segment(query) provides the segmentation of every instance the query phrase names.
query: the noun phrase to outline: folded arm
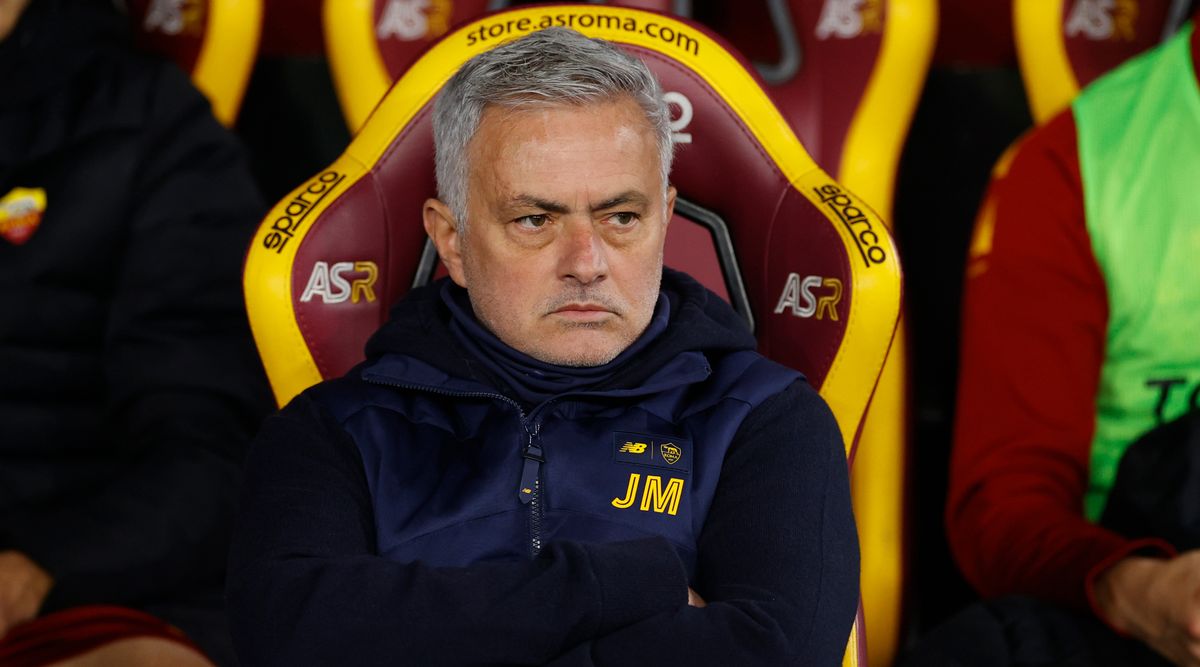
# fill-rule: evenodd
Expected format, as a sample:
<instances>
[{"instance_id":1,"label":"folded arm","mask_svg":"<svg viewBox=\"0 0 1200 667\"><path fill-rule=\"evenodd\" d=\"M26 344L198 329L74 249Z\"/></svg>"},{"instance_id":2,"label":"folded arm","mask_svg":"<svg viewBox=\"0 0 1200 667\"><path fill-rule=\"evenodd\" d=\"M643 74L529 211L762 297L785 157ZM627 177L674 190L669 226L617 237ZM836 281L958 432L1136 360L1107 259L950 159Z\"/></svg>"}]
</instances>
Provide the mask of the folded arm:
<instances>
[{"instance_id":1,"label":"folded arm","mask_svg":"<svg viewBox=\"0 0 1200 667\"><path fill-rule=\"evenodd\" d=\"M857 538L851 509L845 451L836 422L822 400L801 380L751 413L741 428L724 462L720 482L700 539L696 588L708 606L673 608L580 645L551 664L555 667L643 664L730 665L840 665L859 601L859 566Z\"/></svg>"},{"instance_id":2,"label":"folded arm","mask_svg":"<svg viewBox=\"0 0 1200 667\"><path fill-rule=\"evenodd\" d=\"M391 665L399 659L414 664L541 664L590 637L607 634L645 617L686 606L688 596L685 572L671 545L663 538L600 545L559 542L547 545L538 559L516 562L482 563L466 567L431 567L418 563L398 563L376 555L374 513L358 448L323 409L301 396L280 415L268 419L249 457L242 507L231 555L228 595L232 634L244 665L336 664Z\"/></svg>"}]
</instances>

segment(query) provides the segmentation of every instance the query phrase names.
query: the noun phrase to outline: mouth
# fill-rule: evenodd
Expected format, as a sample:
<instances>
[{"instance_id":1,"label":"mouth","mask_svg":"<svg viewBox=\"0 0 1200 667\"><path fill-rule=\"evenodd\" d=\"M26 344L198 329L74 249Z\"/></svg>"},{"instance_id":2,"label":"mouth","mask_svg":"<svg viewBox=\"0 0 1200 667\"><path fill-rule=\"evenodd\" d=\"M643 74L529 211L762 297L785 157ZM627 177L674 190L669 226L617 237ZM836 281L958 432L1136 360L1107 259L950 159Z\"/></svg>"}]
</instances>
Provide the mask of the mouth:
<instances>
[{"instance_id":1,"label":"mouth","mask_svg":"<svg viewBox=\"0 0 1200 667\"><path fill-rule=\"evenodd\" d=\"M616 314L611 310L603 305L592 303L568 303L552 311L551 314L576 322L593 322L602 320Z\"/></svg>"}]
</instances>

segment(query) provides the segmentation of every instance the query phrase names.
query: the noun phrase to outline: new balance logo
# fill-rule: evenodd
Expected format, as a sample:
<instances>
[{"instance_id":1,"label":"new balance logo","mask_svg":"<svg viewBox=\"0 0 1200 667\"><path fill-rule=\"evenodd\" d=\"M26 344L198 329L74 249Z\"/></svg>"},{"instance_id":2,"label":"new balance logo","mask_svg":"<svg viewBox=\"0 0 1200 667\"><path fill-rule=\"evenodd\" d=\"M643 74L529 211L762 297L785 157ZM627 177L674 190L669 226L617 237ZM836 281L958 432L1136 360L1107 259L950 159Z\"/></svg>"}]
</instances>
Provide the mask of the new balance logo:
<instances>
[{"instance_id":1,"label":"new balance logo","mask_svg":"<svg viewBox=\"0 0 1200 667\"><path fill-rule=\"evenodd\" d=\"M638 442L627 442L617 450L621 453L640 454L644 454L647 448L647 444Z\"/></svg>"}]
</instances>

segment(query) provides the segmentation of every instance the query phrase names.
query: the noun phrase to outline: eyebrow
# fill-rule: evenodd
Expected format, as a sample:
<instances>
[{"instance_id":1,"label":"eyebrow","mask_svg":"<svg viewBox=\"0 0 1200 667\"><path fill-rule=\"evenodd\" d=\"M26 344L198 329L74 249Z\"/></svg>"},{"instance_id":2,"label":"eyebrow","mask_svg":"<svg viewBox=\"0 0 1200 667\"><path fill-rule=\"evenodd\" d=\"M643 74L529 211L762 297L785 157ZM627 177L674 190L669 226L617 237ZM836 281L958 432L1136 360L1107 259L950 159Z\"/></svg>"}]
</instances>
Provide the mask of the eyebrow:
<instances>
[{"instance_id":1,"label":"eyebrow","mask_svg":"<svg viewBox=\"0 0 1200 667\"><path fill-rule=\"evenodd\" d=\"M637 206L648 206L648 199L642 192L631 190L619 194L589 208L592 213L630 204ZM511 201L512 206L526 206L543 210L551 213L562 214L570 213L571 208L563 203L544 199L531 195L522 195L515 196Z\"/></svg>"}]
</instances>

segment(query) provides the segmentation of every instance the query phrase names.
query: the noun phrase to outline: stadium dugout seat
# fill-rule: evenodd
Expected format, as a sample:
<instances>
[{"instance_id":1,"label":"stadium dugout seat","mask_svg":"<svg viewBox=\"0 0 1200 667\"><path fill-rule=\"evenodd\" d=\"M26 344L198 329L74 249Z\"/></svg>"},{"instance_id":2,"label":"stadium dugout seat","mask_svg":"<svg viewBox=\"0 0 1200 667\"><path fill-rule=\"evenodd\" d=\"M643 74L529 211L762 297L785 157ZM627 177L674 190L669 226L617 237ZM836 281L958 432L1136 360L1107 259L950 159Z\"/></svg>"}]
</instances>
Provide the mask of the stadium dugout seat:
<instances>
[{"instance_id":1,"label":"stadium dugout seat","mask_svg":"<svg viewBox=\"0 0 1200 667\"><path fill-rule=\"evenodd\" d=\"M932 56L937 22L936 0L764 0L734 3L694 3L687 0L609 0L597 4L645 9L696 18L755 60L765 88L811 155L821 167L890 220L899 159ZM853 470L854 501L862 547L864 603L869 613L872 663L890 665L897 653L902 627L905 568L905 477L908 455L908 417L905 330L902 324L859 441L871 454ZM326 40L340 103L350 129L357 129L389 87L447 27L507 6L521 4L520 0L474 0L428 4L422 9L408 0L324 1ZM408 32L401 30L400 16L408 17Z\"/></svg>"},{"instance_id":2,"label":"stadium dugout seat","mask_svg":"<svg viewBox=\"0 0 1200 667\"><path fill-rule=\"evenodd\" d=\"M504 0L435 0L428 2L414 2L410 0L325 0L322 8L326 47L339 102L348 126L352 132L357 130L394 82L399 79L424 51L452 28L504 6Z\"/></svg>"},{"instance_id":3,"label":"stadium dugout seat","mask_svg":"<svg viewBox=\"0 0 1200 667\"><path fill-rule=\"evenodd\" d=\"M423 201L436 193L429 105L441 85L471 55L543 25L565 23L587 34L618 42L645 60L660 78L672 109L677 155L672 177L681 201L667 239L666 264L688 271L727 299L752 325L764 355L803 371L833 409L851 457L899 318L901 277L897 254L886 226L869 206L818 168L745 63L700 25L641 10L595 5L541 6L498 12L462 27L437 42L407 70L366 120L341 158L293 191L270 212L253 239L243 279L251 325L276 398L281 405L312 384L342 374L361 359L366 338L384 321L390 305L414 285L426 282L437 273L437 260L426 241L420 217ZM860 617L845 660L848 665L866 664Z\"/></svg>"},{"instance_id":4,"label":"stadium dugout seat","mask_svg":"<svg viewBox=\"0 0 1200 667\"><path fill-rule=\"evenodd\" d=\"M753 61L777 105L818 165L891 221L899 159L934 49L938 8L935 0L760 0L756 2L696 4L697 18L707 23ZM897 653L902 629L906 553L905 478L908 456L908 422L906 336L902 322L858 443L868 455L853 469L853 492L863 556L863 602L866 609L871 663L877 666L891 665Z\"/></svg>"},{"instance_id":5,"label":"stadium dugout seat","mask_svg":"<svg viewBox=\"0 0 1200 667\"><path fill-rule=\"evenodd\" d=\"M262 24L263 0L128 0L127 5L135 41L140 48L160 54L176 63L191 76L193 83L209 98L215 116L227 127L232 127L236 120L257 54Z\"/></svg>"},{"instance_id":6,"label":"stadium dugout seat","mask_svg":"<svg viewBox=\"0 0 1200 667\"><path fill-rule=\"evenodd\" d=\"M1129 58L1161 42L1174 33L1190 15L1191 0L1014 0L1014 29L1019 65L1034 120L1038 124L1043 123L1070 104L1081 88Z\"/></svg>"}]
</instances>

